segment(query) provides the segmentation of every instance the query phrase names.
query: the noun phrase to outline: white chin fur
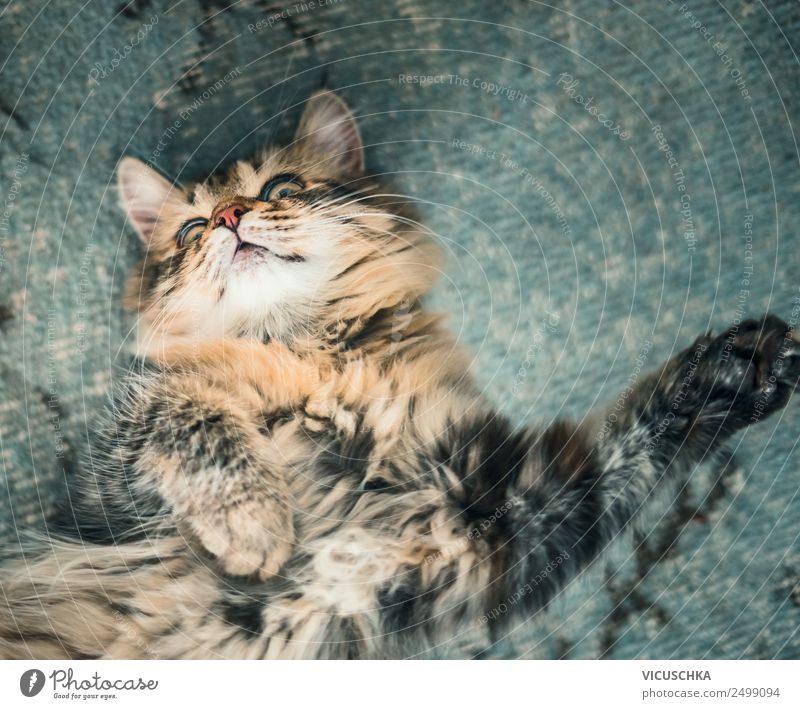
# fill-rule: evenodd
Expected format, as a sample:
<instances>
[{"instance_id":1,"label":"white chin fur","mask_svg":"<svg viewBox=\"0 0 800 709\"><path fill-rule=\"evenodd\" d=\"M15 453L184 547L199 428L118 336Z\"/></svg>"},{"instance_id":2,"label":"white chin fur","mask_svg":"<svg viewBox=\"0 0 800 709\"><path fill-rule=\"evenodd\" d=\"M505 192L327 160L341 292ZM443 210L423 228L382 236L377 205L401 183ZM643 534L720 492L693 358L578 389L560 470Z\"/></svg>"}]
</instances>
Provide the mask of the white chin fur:
<instances>
[{"instance_id":1,"label":"white chin fur","mask_svg":"<svg viewBox=\"0 0 800 709\"><path fill-rule=\"evenodd\" d=\"M311 327L316 304L324 300L324 288L330 277L329 254L316 253L309 260L298 262L283 261L273 254L250 254L234 265L230 261L233 249L226 248L215 254L216 268L212 269L204 282L198 282L171 298L169 310L160 314L151 325L139 329L137 351L141 354L156 353L170 344L194 342L228 336L248 336L280 339L290 337L306 327ZM221 289L223 295L216 300Z\"/></svg>"},{"instance_id":2,"label":"white chin fur","mask_svg":"<svg viewBox=\"0 0 800 709\"><path fill-rule=\"evenodd\" d=\"M215 309L226 334L243 333L258 335L267 333L273 336L279 336L297 328L308 321L310 307L321 299L320 291L328 277L327 270L322 259L316 259L312 262L286 262L270 254L265 256L254 257L252 265L231 270L226 279L224 293Z\"/></svg>"}]
</instances>

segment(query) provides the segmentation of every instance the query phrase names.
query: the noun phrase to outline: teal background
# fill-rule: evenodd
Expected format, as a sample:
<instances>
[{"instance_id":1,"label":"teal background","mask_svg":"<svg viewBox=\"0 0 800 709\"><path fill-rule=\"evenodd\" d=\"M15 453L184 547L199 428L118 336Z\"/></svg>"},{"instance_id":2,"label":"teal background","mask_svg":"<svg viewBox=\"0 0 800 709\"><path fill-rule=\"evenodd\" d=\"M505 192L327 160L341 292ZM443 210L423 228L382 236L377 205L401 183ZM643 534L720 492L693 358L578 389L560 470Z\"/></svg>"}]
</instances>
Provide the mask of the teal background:
<instances>
[{"instance_id":1,"label":"teal background","mask_svg":"<svg viewBox=\"0 0 800 709\"><path fill-rule=\"evenodd\" d=\"M122 280L137 257L136 239L116 206L113 169L122 154L140 155L176 179L197 179L269 141L289 138L305 97L322 84L339 90L360 117L370 170L386 176L394 191L412 196L447 250L447 269L431 303L447 312L458 337L474 355L474 370L489 397L514 420L548 421L614 402L643 350L646 370L703 331L767 309L797 320L800 285L798 145L800 7L795 0L667 2L435 2L431 1L292 3L155 0L129 3L25 0L3 4L0 22L0 535L11 544L22 530L41 528L112 381L124 373L130 324L118 305ZM667 520L631 554L590 570L548 619L525 624L487 650L494 657L789 658L800 655L800 505L799 408L796 403L735 441L735 459L722 471L701 471ZM627 140L603 125L576 98L590 101ZM657 123L677 163L671 167L652 128ZM404 76L440 77L437 82L408 83Z\"/></svg>"}]
</instances>

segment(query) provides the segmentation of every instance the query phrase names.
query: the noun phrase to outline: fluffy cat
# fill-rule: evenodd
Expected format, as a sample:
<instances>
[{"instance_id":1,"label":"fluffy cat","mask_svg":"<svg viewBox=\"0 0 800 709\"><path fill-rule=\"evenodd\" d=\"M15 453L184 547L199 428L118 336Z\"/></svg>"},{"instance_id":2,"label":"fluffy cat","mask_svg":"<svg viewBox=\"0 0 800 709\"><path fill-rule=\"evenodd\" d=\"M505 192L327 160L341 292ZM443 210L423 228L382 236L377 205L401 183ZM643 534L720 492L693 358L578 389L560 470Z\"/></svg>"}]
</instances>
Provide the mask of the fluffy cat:
<instances>
[{"instance_id":1,"label":"fluffy cat","mask_svg":"<svg viewBox=\"0 0 800 709\"><path fill-rule=\"evenodd\" d=\"M800 350L788 326L773 315L741 324L718 336L704 335L625 395L623 410L578 426L562 421L545 428L515 429L483 400L454 341L419 302L438 274L439 252L425 229L366 180L360 131L343 101L330 92L310 98L292 145L234 165L224 178L187 189L174 186L139 161L126 157L119 166L119 188L128 217L145 244L146 256L127 297L138 312L138 367L127 378L90 447L49 537L0 567L0 655L10 658L375 658L420 656L465 633L475 633L487 643L543 609L562 587L644 519L643 511L670 504L675 484L733 433L785 406L800 377Z\"/></svg>"}]
</instances>

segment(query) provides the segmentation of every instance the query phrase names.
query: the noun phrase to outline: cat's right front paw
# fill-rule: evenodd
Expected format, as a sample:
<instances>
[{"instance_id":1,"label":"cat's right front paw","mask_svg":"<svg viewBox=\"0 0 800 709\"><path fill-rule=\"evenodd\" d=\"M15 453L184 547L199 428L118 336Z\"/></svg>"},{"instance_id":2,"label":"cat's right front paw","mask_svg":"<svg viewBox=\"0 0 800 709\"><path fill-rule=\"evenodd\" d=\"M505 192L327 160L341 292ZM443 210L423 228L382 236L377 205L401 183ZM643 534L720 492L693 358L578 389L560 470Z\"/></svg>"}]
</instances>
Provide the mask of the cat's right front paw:
<instances>
[{"instance_id":1,"label":"cat's right front paw","mask_svg":"<svg viewBox=\"0 0 800 709\"><path fill-rule=\"evenodd\" d=\"M193 531L205 549L215 557L225 574L237 576L255 576L263 580L277 574L292 554L295 540L290 511L285 508L277 509L275 505L265 504L263 500L248 501L243 503L222 507L215 510L207 510L189 521Z\"/></svg>"}]
</instances>

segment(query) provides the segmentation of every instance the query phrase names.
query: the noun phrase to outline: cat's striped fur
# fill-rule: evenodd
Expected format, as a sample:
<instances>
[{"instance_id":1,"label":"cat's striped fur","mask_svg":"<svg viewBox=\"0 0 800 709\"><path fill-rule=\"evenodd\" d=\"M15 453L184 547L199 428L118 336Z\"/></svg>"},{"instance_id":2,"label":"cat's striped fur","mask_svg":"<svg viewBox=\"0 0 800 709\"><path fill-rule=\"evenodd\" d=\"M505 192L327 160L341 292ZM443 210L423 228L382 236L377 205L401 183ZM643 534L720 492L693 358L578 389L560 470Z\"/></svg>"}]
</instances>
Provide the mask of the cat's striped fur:
<instances>
[{"instance_id":1,"label":"cat's striped fur","mask_svg":"<svg viewBox=\"0 0 800 709\"><path fill-rule=\"evenodd\" d=\"M238 163L224 180L187 192L172 188L145 166L128 160L120 168L122 194L130 218L147 243L147 256L128 296L139 312L140 365L116 394L104 428L93 441L50 539L0 567L0 655L11 658L373 658L419 656L466 632L481 635L486 643L545 607L561 587L636 525L645 509L669 503L673 485L730 435L785 405L800 375L800 356L788 326L774 317L748 322L717 337L704 336L625 396L625 409L604 423L515 429L484 402L454 341L418 301L437 275L438 253L426 233L388 197L365 189L359 133L343 102L330 93L312 97L292 148L268 153L253 164ZM173 237L187 219L199 216L211 220L196 241L178 246ZM259 190L277 174L300 175L300 186L270 198ZM230 205L242 205L238 237L216 219ZM240 240L255 246L239 256Z\"/></svg>"}]
</instances>

